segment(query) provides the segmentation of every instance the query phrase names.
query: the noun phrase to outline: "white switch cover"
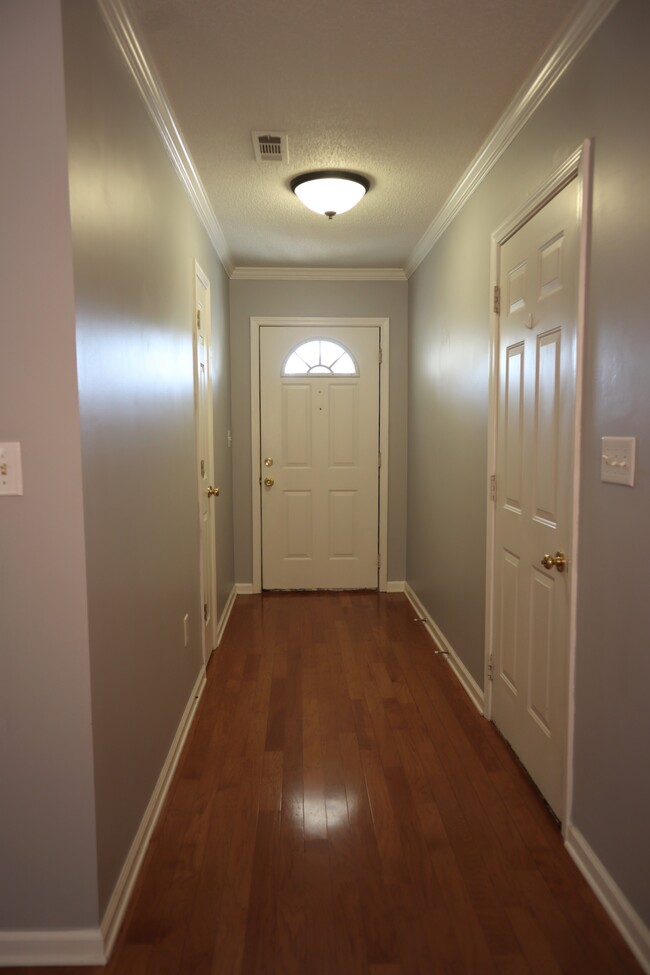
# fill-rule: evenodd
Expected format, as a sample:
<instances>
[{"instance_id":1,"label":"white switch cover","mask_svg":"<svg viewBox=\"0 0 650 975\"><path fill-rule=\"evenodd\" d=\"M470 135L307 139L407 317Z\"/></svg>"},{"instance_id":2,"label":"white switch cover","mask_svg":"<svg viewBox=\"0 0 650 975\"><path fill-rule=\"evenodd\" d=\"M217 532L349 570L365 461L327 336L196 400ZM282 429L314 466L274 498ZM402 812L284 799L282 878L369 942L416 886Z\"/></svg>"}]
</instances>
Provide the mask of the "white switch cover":
<instances>
[{"instance_id":1,"label":"white switch cover","mask_svg":"<svg viewBox=\"0 0 650 975\"><path fill-rule=\"evenodd\" d=\"M636 437L601 437L601 481L611 483L629 486L634 486L636 441Z\"/></svg>"},{"instance_id":2,"label":"white switch cover","mask_svg":"<svg viewBox=\"0 0 650 975\"><path fill-rule=\"evenodd\" d=\"M0 495L23 495L23 486L21 456L21 446L19 442L11 442L7 443L0 443Z\"/></svg>"}]
</instances>

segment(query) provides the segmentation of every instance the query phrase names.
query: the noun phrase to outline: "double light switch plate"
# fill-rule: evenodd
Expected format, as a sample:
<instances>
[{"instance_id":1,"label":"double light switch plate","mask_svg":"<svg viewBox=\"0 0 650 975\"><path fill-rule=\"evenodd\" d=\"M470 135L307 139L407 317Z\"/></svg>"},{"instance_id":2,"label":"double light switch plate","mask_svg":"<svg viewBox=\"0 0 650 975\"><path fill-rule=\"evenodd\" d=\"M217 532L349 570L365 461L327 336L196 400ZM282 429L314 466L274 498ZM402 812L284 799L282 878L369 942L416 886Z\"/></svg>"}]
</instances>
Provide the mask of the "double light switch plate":
<instances>
[{"instance_id":1,"label":"double light switch plate","mask_svg":"<svg viewBox=\"0 0 650 975\"><path fill-rule=\"evenodd\" d=\"M636 437L601 437L601 481L611 483L629 486L634 486L636 441Z\"/></svg>"}]
</instances>

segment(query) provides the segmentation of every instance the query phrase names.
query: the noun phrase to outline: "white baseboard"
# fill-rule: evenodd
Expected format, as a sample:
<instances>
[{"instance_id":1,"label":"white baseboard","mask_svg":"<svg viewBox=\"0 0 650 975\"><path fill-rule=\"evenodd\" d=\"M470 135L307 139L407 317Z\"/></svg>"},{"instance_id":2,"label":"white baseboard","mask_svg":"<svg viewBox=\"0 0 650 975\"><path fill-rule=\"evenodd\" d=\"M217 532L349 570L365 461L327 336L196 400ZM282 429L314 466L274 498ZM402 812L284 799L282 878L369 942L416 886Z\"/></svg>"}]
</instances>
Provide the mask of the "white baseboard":
<instances>
[{"instance_id":1,"label":"white baseboard","mask_svg":"<svg viewBox=\"0 0 650 975\"><path fill-rule=\"evenodd\" d=\"M578 829L570 823L568 827L565 844L568 851L645 972L650 975L650 931L628 900Z\"/></svg>"},{"instance_id":2,"label":"white baseboard","mask_svg":"<svg viewBox=\"0 0 650 975\"><path fill-rule=\"evenodd\" d=\"M390 593L405 592L405 588L406 584L404 581L387 581L386 592Z\"/></svg>"},{"instance_id":3,"label":"white baseboard","mask_svg":"<svg viewBox=\"0 0 650 975\"><path fill-rule=\"evenodd\" d=\"M150 839L165 799L184 744L206 683L205 673L203 667L198 676L177 729L175 736L145 812L124 864L105 913L101 926L106 958L110 956Z\"/></svg>"},{"instance_id":4,"label":"white baseboard","mask_svg":"<svg viewBox=\"0 0 650 975\"><path fill-rule=\"evenodd\" d=\"M405 582L404 591L420 619L424 619L424 624L434 643L447 654L446 658L455 675L479 712L484 714L484 692L476 682L444 635L411 588L409 584Z\"/></svg>"},{"instance_id":5,"label":"white baseboard","mask_svg":"<svg viewBox=\"0 0 650 975\"><path fill-rule=\"evenodd\" d=\"M201 669L182 716L173 741L137 833L131 846L107 908L100 928L63 931L22 931L0 932L0 967L53 966L93 966L106 964L113 947L148 844L163 804L205 684L205 672Z\"/></svg>"},{"instance_id":6,"label":"white baseboard","mask_svg":"<svg viewBox=\"0 0 650 975\"><path fill-rule=\"evenodd\" d=\"M107 960L104 948L104 942L100 928L92 929L57 931L24 931L0 932L0 967L83 966L104 965Z\"/></svg>"},{"instance_id":7,"label":"white baseboard","mask_svg":"<svg viewBox=\"0 0 650 975\"><path fill-rule=\"evenodd\" d=\"M236 585L233 585L223 611L220 617L217 632L217 647L220 645L237 595L237 589Z\"/></svg>"}]
</instances>

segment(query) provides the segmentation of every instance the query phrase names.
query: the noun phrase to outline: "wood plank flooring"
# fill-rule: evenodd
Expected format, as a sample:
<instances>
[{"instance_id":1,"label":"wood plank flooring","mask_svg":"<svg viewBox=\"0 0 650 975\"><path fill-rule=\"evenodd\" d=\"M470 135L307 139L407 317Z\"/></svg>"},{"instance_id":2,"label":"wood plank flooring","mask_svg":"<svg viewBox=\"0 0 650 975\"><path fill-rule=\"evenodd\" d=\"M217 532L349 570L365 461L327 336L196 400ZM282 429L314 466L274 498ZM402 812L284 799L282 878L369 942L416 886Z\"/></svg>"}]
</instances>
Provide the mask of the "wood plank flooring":
<instances>
[{"instance_id":1,"label":"wood plank flooring","mask_svg":"<svg viewBox=\"0 0 650 975\"><path fill-rule=\"evenodd\" d=\"M140 875L113 957L107 967L66 969L71 973L138 975L489 975L606 975L641 971L563 847L559 830L497 731L477 713L402 594L350 593L295 593L238 598L221 648L214 654L208 672L208 684Z\"/></svg>"}]
</instances>

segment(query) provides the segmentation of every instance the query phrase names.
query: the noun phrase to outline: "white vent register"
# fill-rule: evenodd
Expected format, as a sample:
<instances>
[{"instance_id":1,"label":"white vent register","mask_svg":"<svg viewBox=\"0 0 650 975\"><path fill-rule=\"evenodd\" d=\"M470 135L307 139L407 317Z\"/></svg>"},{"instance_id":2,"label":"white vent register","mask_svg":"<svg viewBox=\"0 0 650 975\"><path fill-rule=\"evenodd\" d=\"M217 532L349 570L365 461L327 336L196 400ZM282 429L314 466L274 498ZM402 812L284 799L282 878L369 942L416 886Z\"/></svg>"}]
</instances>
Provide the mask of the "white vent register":
<instances>
[{"instance_id":1,"label":"white vent register","mask_svg":"<svg viewBox=\"0 0 650 975\"><path fill-rule=\"evenodd\" d=\"M259 132L252 132L253 145L255 157L258 162L273 162L288 163L288 138L286 133L282 132Z\"/></svg>"}]
</instances>

